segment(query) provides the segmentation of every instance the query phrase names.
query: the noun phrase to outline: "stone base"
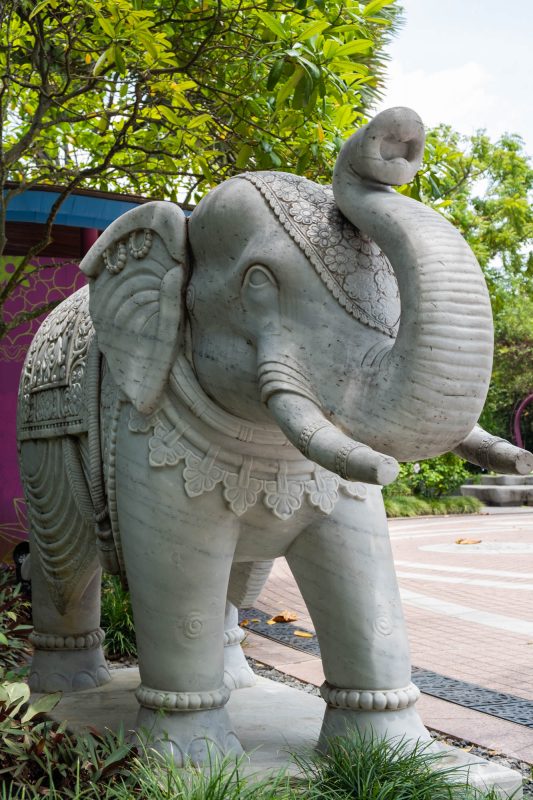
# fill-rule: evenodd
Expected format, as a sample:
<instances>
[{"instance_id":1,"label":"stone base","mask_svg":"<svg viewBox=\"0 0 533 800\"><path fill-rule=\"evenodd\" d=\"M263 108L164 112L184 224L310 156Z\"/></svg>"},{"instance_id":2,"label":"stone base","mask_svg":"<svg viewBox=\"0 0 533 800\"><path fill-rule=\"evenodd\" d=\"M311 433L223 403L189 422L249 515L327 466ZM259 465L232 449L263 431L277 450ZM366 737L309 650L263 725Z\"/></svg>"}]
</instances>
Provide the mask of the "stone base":
<instances>
[{"instance_id":1,"label":"stone base","mask_svg":"<svg viewBox=\"0 0 533 800\"><path fill-rule=\"evenodd\" d=\"M262 775L288 767L291 774L297 774L297 768L291 762L290 753L313 750L318 739L325 705L321 698L276 682L260 677L255 686L233 691L227 706L243 748L249 755L249 768L252 773ZM102 731L106 728L117 730L121 725L126 731L133 728L138 708L134 693L140 681L136 667L111 671L112 681L102 687L65 695L50 716L57 720L66 720L73 731L80 731L89 726ZM441 745L447 754L443 760L443 767L461 766L469 774L471 785L480 788L497 788L500 798L522 798L521 774L495 763L474 757L461 750Z\"/></svg>"}]
</instances>

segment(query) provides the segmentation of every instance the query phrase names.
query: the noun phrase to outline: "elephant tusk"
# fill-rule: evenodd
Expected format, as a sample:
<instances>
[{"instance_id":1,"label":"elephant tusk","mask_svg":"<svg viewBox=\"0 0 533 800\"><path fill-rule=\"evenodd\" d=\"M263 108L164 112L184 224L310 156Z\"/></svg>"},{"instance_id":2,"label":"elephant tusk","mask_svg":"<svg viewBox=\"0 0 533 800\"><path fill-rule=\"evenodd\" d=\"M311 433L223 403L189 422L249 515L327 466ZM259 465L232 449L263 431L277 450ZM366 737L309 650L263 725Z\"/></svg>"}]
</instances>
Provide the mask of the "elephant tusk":
<instances>
[{"instance_id":1,"label":"elephant tusk","mask_svg":"<svg viewBox=\"0 0 533 800\"><path fill-rule=\"evenodd\" d=\"M360 481L373 484L386 485L392 482L398 476L399 466L396 460L350 438L328 421L322 412L312 400L295 393L285 391L272 394L266 401L267 407L276 421L291 443L307 458L348 481Z\"/></svg>"},{"instance_id":2,"label":"elephant tusk","mask_svg":"<svg viewBox=\"0 0 533 800\"><path fill-rule=\"evenodd\" d=\"M525 475L533 471L533 453L515 446L505 440L490 434L476 424L471 433L452 451L462 458L474 464L501 474L512 474Z\"/></svg>"}]
</instances>

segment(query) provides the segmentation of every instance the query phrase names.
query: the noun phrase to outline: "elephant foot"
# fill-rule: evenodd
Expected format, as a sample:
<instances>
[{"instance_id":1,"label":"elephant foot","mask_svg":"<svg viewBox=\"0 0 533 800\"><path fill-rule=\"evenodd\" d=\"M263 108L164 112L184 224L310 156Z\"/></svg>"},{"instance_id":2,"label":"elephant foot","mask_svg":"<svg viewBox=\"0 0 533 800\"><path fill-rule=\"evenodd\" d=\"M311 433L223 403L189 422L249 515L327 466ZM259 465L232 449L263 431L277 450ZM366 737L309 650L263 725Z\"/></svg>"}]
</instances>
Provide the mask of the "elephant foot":
<instances>
[{"instance_id":1,"label":"elephant foot","mask_svg":"<svg viewBox=\"0 0 533 800\"><path fill-rule=\"evenodd\" d=\"M224 685L231 691L235 689L247 688L255 685L257 678L247 661L240 644L233 644L224 646Z\"/></svg>"},{"instance_id":2,"label":"elephant foot","mask_svg":"<svg viewBox=\"0 0 533 800\"><path fill-rule=\"evenodd\" d=\"M109 682L111 678L103 651L100 645L93 649L67 650L58 649L54 650L46 650L36 649L33 656L28 682L31 691L36 693L67 692L74 692L97 687Z\"/></svg>"},{"instance_id":3,"label":"elephant foot","mask_svg":"<svg viewBox=\"0 0 533 800\"><path fill-rule=\"evenodd\" d=\"M191 764L197 766L232 756L239 758L244 752L235 732L232 728L228 712L224 707L195 711L180 711L170 712L152 709L141 706L138 713L135 734L146 747L166 757L170 756L178 768Z\"/></svg>"},{"instance_id":4,"label":"elephant foot","mask_svg":"<svg viewBox=\"0 0 533 800\"><path fill-rule=\"evenodd\" d=\"M328 751L328 741L333 738L347 736L355 732L364 737L373 737L377 739L398 740L402 739L408 742L412 742L414 747L417 742L432 742L431 737L415 708L410 708L394 711L356 711L349 709L333 708L327 707L318 742L317 749L324 753Z\"/></svg>"},{"instance_id":5,"label":"elephant foot","mask_svg":"<svg viewBox=\"0 0 533 800\"><path fill-rule=\"evenodd\" d=\"M431 737L414 706L421 692L412 683L404 689L385 691L359 691L335 688L326 683L321 688L322 695L328 704L325 713L317 749L325 753L328 748L328 742L331 738L346 736L355 731L362 736L371 736L379 739L396 740L400 739L413 742L413 747L418 742L432 742Z\"/></svg>"}]
</instances>

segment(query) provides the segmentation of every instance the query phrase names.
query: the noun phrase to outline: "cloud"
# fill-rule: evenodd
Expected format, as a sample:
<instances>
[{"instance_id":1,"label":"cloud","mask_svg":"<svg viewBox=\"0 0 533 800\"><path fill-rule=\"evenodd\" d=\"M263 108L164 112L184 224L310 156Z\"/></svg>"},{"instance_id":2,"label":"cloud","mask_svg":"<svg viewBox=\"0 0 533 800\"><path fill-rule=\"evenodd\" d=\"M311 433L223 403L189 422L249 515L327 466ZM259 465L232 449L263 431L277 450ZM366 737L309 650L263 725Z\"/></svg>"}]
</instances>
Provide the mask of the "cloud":
<instances>
[{"instance_id":1,"label":"cloud","mask_svg":"<svg viewBox=\"0 0 533 800\"><path fill-rule=\"evenodd\" d=\"M423 69L406 71L400 61L391 61L384 99L379 104L375 110L379 111L390 106L403 105L413 108L421 117L426 125L433 126L442 122L451 125L462 133L469 133L481 128L487 128L491 134L497 135L505 130L500 125L501 113L497 98L491 91L491 76L482 65L474 61L470 61L460 66L431 72Z\"/></svg>"}]
</instances>

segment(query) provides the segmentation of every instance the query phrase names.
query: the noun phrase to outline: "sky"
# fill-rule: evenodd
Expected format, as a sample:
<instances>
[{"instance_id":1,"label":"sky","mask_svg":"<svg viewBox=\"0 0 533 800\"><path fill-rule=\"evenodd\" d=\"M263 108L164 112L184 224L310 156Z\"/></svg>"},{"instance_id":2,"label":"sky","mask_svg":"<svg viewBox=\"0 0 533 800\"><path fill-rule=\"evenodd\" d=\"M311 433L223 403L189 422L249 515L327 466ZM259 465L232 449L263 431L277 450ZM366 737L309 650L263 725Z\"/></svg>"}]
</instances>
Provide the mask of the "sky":
<instances>
[{"instance_id":1,"label":"sky","mask_svg":"<svg viewBox=\"0 0 533 800\"><path fill-rule=\"evenodd\" d=\"M412 107L429 127L444 122L466 135L483 127L493 139L506 132L518 133L524 140L528 154L533 157L533 0L516 0L507 3L502 0L400 0L405 10L403 26L389 48L391 58L383 101L377 106L377 110L397 105Z\"/></svg>"}]
</instances>

